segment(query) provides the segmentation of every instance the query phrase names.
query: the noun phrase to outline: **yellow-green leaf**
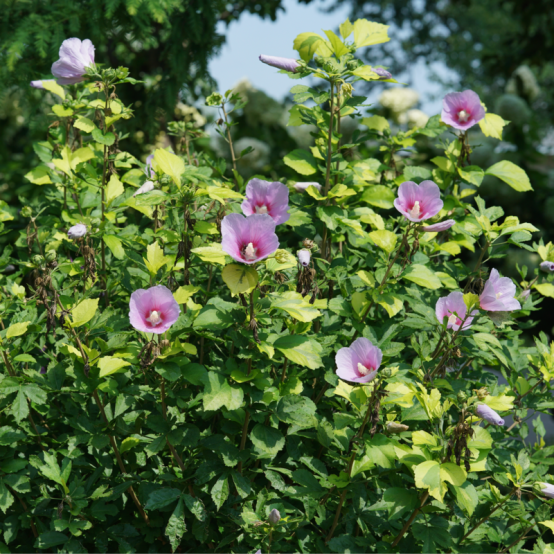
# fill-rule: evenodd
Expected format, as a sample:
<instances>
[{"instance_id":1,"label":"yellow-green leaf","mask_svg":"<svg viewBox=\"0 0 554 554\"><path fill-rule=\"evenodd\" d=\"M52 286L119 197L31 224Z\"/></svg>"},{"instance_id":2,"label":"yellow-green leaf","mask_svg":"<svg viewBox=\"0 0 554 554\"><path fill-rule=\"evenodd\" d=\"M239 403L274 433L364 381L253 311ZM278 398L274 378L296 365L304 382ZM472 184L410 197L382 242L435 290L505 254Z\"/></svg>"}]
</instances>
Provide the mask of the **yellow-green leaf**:
<instances>
[{"instance_id":1,"label":"yellow-green leaf","mask_svg":"<svg viewBox=\"0 0 554 554\"><path fill-rule=\"evenodd\" d=\"M403 279L407 279L423 287L435 290L442 287L442 283L435 273L425 266L420 264L412 264L407 267L402 276Z\"/></svg>"},{"instance_id":2,"label":"yellow-green leaf","mask_svg":"<svg viewBox=\"0 0 554 554\"><path fill-rule=\"evenodd\" d=\"M47 166L43 165L39 165L25 175L25 178L31 182L38 185L50 184L52 183L49 172L50 170Z\"/></svg>"},{"instance_id":3,"label":"yellow-green leaf","mask_svg":"<svg viewBox=\"0 0 554 554\"><path fill-rule=\"evenodd\" d=\"M258 282L258 274L255 268L246 265L230 264L225 267L222 272L222 280L226 283L232 294L234 296L240 293L249 293L255 288Z\"/></svg>"},{"instance_id":4,"label":"yellow-green leaf","mask_svg":"<svg viewBox=\"0 0 554 554\"><path fill-rule=\"evenodd\" d=\"M479 123L481 130L485 136L489 137L489 136L497 139L502 140L502 134L504 126L505 126L511 122L505 120L501 117L495 114L490 113L486 113L485 116Z\"/></svg>"},{"instance_id":5,"label":"yellow-green leaf","mask_svg":"<svg viewBox=\"0 0 554 554\"><path fill-rule=\"evenodd\" d=\"M124 259L125 255L125 251L123 247L122 242L119 238L114 235L104 235L103 239L105 244L106 244L112 253L116 258L120 260Z\"/></svg>"},{"instance_id":6,"label":"yellow-green leaf","mask_svg":"<svg viewBox=\"0 0 554 554\"><path fill-rule=\"evenodd\" d=\"M374 116L363 118L359 121L370 129L375 130L381 133L386 130L390 130L390 126L387 120L383 117L378 115L374 115Z\"/></svg>"},{"instance_id":7,"label":"yellow-green leaf","mask_svg":"<svg viewBox=\"0 0 554 554\"><path fill-rule=\"evenodd\" d=\"M354 28L352 24L349 19L348 17L347 20L340 25L339 28L340 33L343 39L345 39L349 37L352 32Z\"/></svg>"},{"instance_id":8,"label":"yellow-green leaf","mask_svg":"<svg viewBox=\"0 0 554 554\"><path fill-rule=\"evenodd\" d=\"M163 250L159 245L158 242L154 242L147 247L147 258L143 259L150 273L155 276L160 268L170 261L170 258L165 256Z\"/></svg>"},{"instance_id":9,"label":"yellow-green leaf","mask_svg":"<svg viewBox=\"0 0 554 554\"><path fill-rule=\"evenodd\" d=\"M189 299L197 292L201 289L198 287L191 285L186 285L178 288L173 294L174 297L177 303L182 304L186 304Z\"/></svg>"},{"instance_id":10,"label":"yellow-green leaf","mask_svg":"<svg viewBox=\"0 0 554 554\"><path fill-rule=\"evenodd\" d=\"M463 297L464 302L469 311L473 308L479 305L479 296L475 294L471 293L465 293Z\"/></svg>"},{"instance_id":11,"label":"yellow-green leaf","mask_svg":"<svg viewBox=\"0 0 554 554\"><path fill-rule=\"evenodd\" d=\"M313 155L308 151L300 149L295 149L284 157L284 163L302 175L311 175L317 172L317 163Z\"/></svg>"},{"instance_id":12,"label":"yellow-green leaf","mask_svg":"<svg viewBox=\"0 0 554 554\"><path fill-rule=\"evenodd\" d=\"M482 402L492 409L496 411L507 411L513 409L513 405L515 398L514 396L508 396L502 393L502 394L495 396L486 396Z\"/></svg>"},{"instance_id":13,"label":"yellow-green leaf","mask_svg":"<svg viewBox=\"0 0 554 554\"><path fill-rule=\"evenodd\" d=\"M533 190L528 177L525 171L510 161L504 160L493 165L486 170L484 174L494 176L504 181L514 189L520 192Z\"/></svg>"},{"instance_id":14,"label":"yellow-green leaf","mask_svg":"<svg viewBox=\"0 0 554 554\"><path fill-rule=\"evenodd\" d=\"M230 198L235 199L240 199L245 197L241 194L228 188L220 186L208 186L206 189L208 196L212 199L219 201L220 203L224 203L226 199Z\"/></svg>"},{"instance_id":15,"label":"yellow-green leaf","mask_svg":"<svg viewBox=\"0 0 554 554\"><path fill-rule=\"evenodd\" d=\"M86 133L91 133L96 127L95 123L91 120L90 119L83 116L82 116L78 118L74 124L74 127L83 131Z\"/></svg>"},{"instance_id":16,"label":"yellow-green leaf","mask_svg":"<svg viewBox=\"0 0 554 554\"><path fill-rule=\"evenodd\" d=\"M374 275L364 270L361 270L357 272L358 277L367 285L373 288L375 284L375 280Z\"/></svg>"},{"instance_id":17,"label":"yellow-green leaf","mask_svg":"<svg viewBox=\"0 0 554 554\"><path fill-rule=\"evenodd\" d=\"M353 75L361 78L367 81L377 80L381 77L377 73L372 70L371 66L364 65L355 69L352 73ZM363 118L366 119L373 119L371 118Z\"/></svg>"},{"instance_id":18,"label":"yellow-green leaf","mask_svg":"<svg viewBox=\"0 0 554 554\"><path fill-rule=\"evenodd\" d=\"M179 189L181 185L181 176L185 171L185 163L180 157L164 149L157 149L154 154L154 157L152 162L152 166L156 171L160 171L170 176Z\"/></svg>"},{"instance_id":19,"label":"yellow-green leaf","mask_svg":"<svg viewBox=\"0 0 554 554\"><path fill-rule=\"evenodd\" d=\"M338 395L344 398L350 402L359 410L363 405L367 403L367 396L364 390L364 387L357 386L353 386L340 379L336 388L333 392Z\"/></svg>"},{"instance_id":20,"label":"yellow-green leaf","mask_svg":"<svg viewBox=\"0 0 554 554\"><path fill-rule=\"evenodd\" d=\"M369 233L369 236L374 243L380 248L384 250L390 254L394 250L397 240L397 236L393 232L386 230L377 230Z\"/></svg>"},{"instance_id":21,"label":"yellow-green leaf","mask_svg":"<svg viewBox=\"0 0 554 554\"><path fill-rule=\"evenodd\" d=\"M41 83L44 89L57 95L63 100L65 100L65 92L63 88L54 80L42 80Z\"/></svg>"},{"instance_id":22,"label":"yellow-green leaf","mask_svg":"<svg viewBox=\"0 0 554 554\"><path fill-rule=\"evenodd\" d=\"M13 284L10 290L13 295L21 299L25 298L25 289L24 287L17 284L18 283L13 283Z\"/></svg>"},{"instance_id":23,"label":"yellow-green leaf","mask_svg":"<svg viewBox=\"0 0 554 554\"><path fill-rule=\"evenodd\" d=\"M52 110L57 116L62 117L66 117L70 116L75 112L70 108L65 108L60 104L56 104L52 106Z\"/></svg>"},{"instance_id":24,"label":"yellow-green leaf","mask_svg":"<svg viewBox=\"0 0 554 554\"><path fill-rule=\"evenodd\" d=\"M126 437L121 443L119 450L121 454L132 449L132 448L139 445L141 441L138 439L134 437Z\"/></svg>"},{"instance_id":25,"label":"yellow-green leaf","mask_svg":"<svg viewBox=\"0 0 554 554\"><path fill-rule=\"evenodd\" d=\"M436 437L432 435L425 431L414 431L412 434L412 441L414 445L418 445L437 446L437 441Z\"/></svg>"},{"instance_id":26,"label":"yellow-green leaf","mask_svg":"<svg viewBox=\"0 0 554 554\"><path fill-rule=\"evenodd\" d=\"M541 284L535 285L534 286L533 288L537 290L541 295L548 297L554 298L554 285L550 283L545 283Z\"/></svg>"},{"instance_id":27,"label":"yellow-green leaf","mask_svg":"<svg viewBox=\"0 0 554 554\"><path fill-rule=\"evenodd\" d=\"M365 19L359 19L353 24L354 36L354 41L357 48L388 42L390 39L388 36L388 30L389 26L374 22L371 22Z\"/></svg>"},{"instance_id":28,"label":"yellow-green leaf","mask_svg":"<svg viewBox=\"0 0 554 554\"><path fill-rule=\"evenodd\" d=\"M119 196L124 193L124 186L116 175L112 174L106 188L106 200L107 204L110 204L112 200L113 200Z\"/></svg>"},{"instance_id":29,"label":"yellow-green leaf","mask_svg":"<svg viewBox=\"0 0 554 554\"><path fill-rule=\"evenodd\" d=\"M403 307L403 303L401 299L391 294L381 294L376 297L376 303L383 307L387 312L390 318L394 316L401 311Z\"/></svg>"},{"instance_id":30,"label":"yellow-green leaf","mask_svg":"<svg viewBox=\"0 0 554 554\"><path fill-rule=\"evenodd\" d=\"M106 377L115 373L120 372L124 368L131 365L130 363L120 358L113 357L109 356L106 356L99 359L98 363L98 367L100 370L99 377Z\"/></svg>"},{"instance_id":31,"label":"yellow-green leaf","mask_svg":"<svg viewBox=\"0 0 554 554\"><path fill-rule=\"evenodd\" d=\"M65 146L65 147L61 149L60 153L62 157L60 158L52 159L53 165L65 173L69 175L71 174L71 166L70 162L71 158L71 151L69 147Z\"/></svg>"},{"instance_id":32,"label":"yellow-green leaf","mask_svg":"<svg viewBox=\"0 0 554 554\"><path fill-rule=\"evenodd\" d=\"M440 466L439 462L432 460L428 460L414 467L415 484L417 488L428 489L430 495L442 502L441 485L441 481Z\"/></svg>"},{"instance_id":33,"label":"yellow-green leaf","mask_svg":"<svg viewBox=\"0 0 554 554\"><path fill-rule=\"evenodd\" d=\"M71 326L75 328L83 325L92 319L97 311L99 299L85 299L74 307L71 311L71 319L72 321Z\"/></svg>"},{"instance_id":34,"label":"yellow-green leaf","mask_svg":"<svg viewBox=\"0 0 554 554\"><path fill-rule=\"evenodd\" d=\"M349 50L346 46L341 40L333 31L329 30L323 30L329 40L333 50L333 52L338 59L343 55L349 52Z\"/></svg>"},{"instance_id":35,"label":"yellow-green leaf","mask_svg":"<svg viewBox=\"0 0 554 554\"><path fill-rule=\"evenodd\" d=\"M465 482L467 478L467 474L463 468L454 463L447 462L440 465L440 475L441 481L445 481L449 482L455 486L459 487Z\"/></svg>"},{"instance_id":36,"label":"yellow-green leaf","mask_svg":"<svg viewBox=\"0 0 554 554\"><path fill-rule=\"evenodd\" d=\"M303 336L293 335L288 335L279 338L274 342L273 347L281 352L292 362L315 370L323 365L320 355L321 347L318 343Z\"/></svg>"},{"instance_id":37,"label":"yellow-green leaf","mask_svg":"<svg viewBox=\"0 0 554 554\"><path fill-rule=\"evenodd\" d=\"M303 322L309 322L320 316L321 312L318 310L298 293L292 291L288 291L280 294L271 294L271 307L280 309L287 312L290 315L297 320Z\"/></svg>"},{"instance_id":38,"label":"yellow-green leaf","mask_svg":"<svg viewBox=\"0 0 554 554\"><path fill-rule=\"evenodd\" d=\"M203 261L209 263L222 265L226 265L225 252L223 252L220 243L215 243L209 245L205 247L199 247L191 250L191 252L198 256Z\"/></svg>"},{"instance_id":39,"label":"yellow-green leaf","mask_svg":"<svg viewBox=\"0 0 554 554\"><path fill-rule=\"evenodd\" d=\"M15 337L20 336L26 333L28 327L31 322L27 321L25 322L15 323L9 326L6 332L6 337L7 339Z\"/></svg>"},{"instance_id":40,"label":"yellow-green leaf","mask_svg":"<svg viewBox=\"0 0 554 554\"><path fill-rule=\"evenodd\" d=\"M75 170L78 164L85 162L95 157L94 151L91 148L85 147L76 150L70 154L69 159L71 160L70 165L71 165L71 169Z\"/></svg>"},{"instance_id":41,"label":"yellow-green leaf","mask_svg":"<svg viewBox=\"0 0 554 554\"><path fill-rule=\"evenodd\" d=\"M299 54L302 59L307 62L311 60L314 55L325 41L320 35L312 32L305 32L296 37L293 43L293 47Z\"/></svg>"}]
</instances>

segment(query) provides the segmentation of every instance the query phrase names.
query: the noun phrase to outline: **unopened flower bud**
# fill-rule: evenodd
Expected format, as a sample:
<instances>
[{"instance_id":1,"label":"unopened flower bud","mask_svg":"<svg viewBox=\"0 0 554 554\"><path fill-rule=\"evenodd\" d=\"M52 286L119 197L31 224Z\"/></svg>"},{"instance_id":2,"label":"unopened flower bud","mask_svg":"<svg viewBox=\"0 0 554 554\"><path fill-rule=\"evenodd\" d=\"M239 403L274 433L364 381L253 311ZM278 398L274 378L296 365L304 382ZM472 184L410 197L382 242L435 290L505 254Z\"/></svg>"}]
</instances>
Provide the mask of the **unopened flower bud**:
<instances>
[{"instance_id":1,"label":"unopened flower bud","mask_svg":"<svg viewBox=\"0 0 554 554\"><path fill-rule=\"evenodd\" d=\"M215 92L206 98L206 105L209 106L213 107L221 105L223 101L223 96L219 93Z\"/></svg>"},{"instance_id":2,"label":"unopened flower bud","mask_svg":"<svg viewBox=\"0 0 554 554\"><path fill-rule=\"evenodd\" d=\"M476 412L478 416L492 424L500 426L504 426L504 420L500 417L498 413L491 408L485 404L479 404L476 409Z\"/></svg>"},{"instance_id":3,"label":"unopened flower bud","mask_svg":"<svg viewBox=\"0 0 554 554\"><path fill-rule=\"evenodd\" d=\"M392 373L391 369L389 368L385 368L380 371L382 378L387 378L391 377Z\"/></svg>"},{"instance_id":4,"label":"unopened flower bud","mask_svg":"<svg viewBox=\"0 0 554 554\"><path fill-rule=\"evenodd\" d=\"M540 269L545 272L550 273L554 272L554 262L548 261L543 261L540 265Z\"/></svg>"},{"instance_id":5,"label":"unopened flower bud","mask_svg":"<svg viewBox=\"0 0 554 554\"><path fill-rule=\"evenodd\" d=\"M22 208L21 213L22 216L27 218L32 217L33 212L31 207L30 206L26 206Z\"/></svg>"},{"instance_id":6,"label":"unopened flower bud","mask_svg":"<svg viewBox=\"0 0 554 554\"><path fill-rule=\"evenodd\" d=\"M464 402L467 400L468 396L464 391L460 391L457 395L457 398L459 402Z\"/></svg>"},{"instance_id":7,"label":"unopened flower bud","mask_svg":"<svg viewBox=\"0 0 554 554\"><path fill-rule=\"evenodd\" d=\"M48 250L50 251L46 252L45 257L47 262L51 262L55 261L57 256L56 251L52 250Z\"/></svg>"},{"instance_id":8,"label":"unopened flower bud","mask_svg":"<svg viewBox=\"0 0 554 554\"><path fill-rule=\"evenodd\" d=\"M161 341L160 342L160 346L162 350L162 351L169 347L170 345L170 341L166 339L165 339Z\"/></svg>"},{"instance_id":9,"label":"unopened flower bud","mask_svg":"<svg viewBox=\"0 0 554 554\"><path fill-rule=\"evenodd\" d=\"M349 71L353 71L358 68L359 64L357 60L351 60L347 62L347 68Z\"/></svg>"},{"instance_id":10,"label":"unopened flower bud","mask_svg":"<svg viewBox=\"0 0 554 554\"><path fill-rule=\"evenodd\" d=\"M299 250L297 253L299 263L304 267L308 267L310 263L310 261L311 255L309 250Z\"/></svg>"},{"instance_id":11,"label":"unopened flower bud","mask_svg":"<svg viewBox=\"0 0 554 554\"><path fill-rule=\"evenodd\" d=\"M32 257L32 261L34 265L40 266L44 264L44 258L40 255L35 255Z\"/></svg>"},{"instance_id":12,"label":"unopened flower bud","mask_svg":"<svg viewBox=\"0 0 554 554\"><path fill-rule=\"evenodd\" d=\"M270 513L268 518L271 525L275 525L279 522L281 518L279 510L273 509Z\"/></svg>"},{"instance_id":13,"label":"unopened flower bud","mask_svg":"<svg viewBox=\"0 0 554 554\"><path fill-rule=\"evenodd\" d=\"M341 89L343 94L345 98L351 98L354 89L352 85L350 83L346 83L344 84L343 84Z\"/></svg>"},{"instance_id":14,"label":"unopened flower bud","mask_svg":"<svg viewBox=\"0 0 554 554\"><path fill-rule=\"evenodd\" d=\"M479 389L474 389L474 391L473 391L479 400L483 400L485 397L489 395L489 394L486 387L483 387Z\"/></svg>"},{"instance_id":15,"label":"unopened flower bud","mask_svg":"<svg viewBox=\"0 0 554 554\"><path fill-rule=\"evenodd\" d=\"M398 433L409 430L409 426L396 422L392 421L388 421L390 422L387 422L386 427L387 431L391 433Z\"/></svg>"},{"instance_id":16,"label":"unopened flower bud","mask_svg":"<svg viewBox=\"0 0 554 554\"><path fill-rule=\"evenodd\" d=\"M278 263L283 264L287 262L288 260L288 252L282 249L278 249L275 253L275 259L276 259Z\"/></svg>"},{"instance_id":17,"label":"unopened flower bud","mask_svg":"<svg viewBox=\"0 0 554 554\"><path fill-rule=\"evenodd\" d=\"M303 247L310 250L315 247L314 241L310 239L304 239L303 243Z\"/></svg>"}]
</instances>

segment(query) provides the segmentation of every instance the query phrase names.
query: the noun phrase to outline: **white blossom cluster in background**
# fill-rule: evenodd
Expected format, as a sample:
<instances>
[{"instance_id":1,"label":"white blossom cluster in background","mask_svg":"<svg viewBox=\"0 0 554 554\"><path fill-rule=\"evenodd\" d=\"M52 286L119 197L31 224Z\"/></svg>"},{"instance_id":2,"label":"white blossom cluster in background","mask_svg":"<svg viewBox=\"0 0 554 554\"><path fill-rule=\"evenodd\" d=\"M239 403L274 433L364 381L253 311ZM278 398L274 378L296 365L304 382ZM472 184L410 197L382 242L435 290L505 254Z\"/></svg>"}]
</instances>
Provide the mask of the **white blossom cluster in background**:
<instances>
[{"instance_id":1,"label":"white blossom cluster in background","mask_svg":"<svg viewBox=\"0 0 554 554\"><path fill-rule=\"evenodd\" d=\"M427 123L430 117L421 110L417 109L411 109L404 112L400 113L397 119L400 124L406 124L410 127L424 127Z\"/></svg>"},{"instance_id":2,"label":"white blossom cluster in background","mask_svg":"<svg viewBox=\"0 0 554 554\"><path fill-rule=\"evenodd\" d=\"M526 65L520 65L514 72L508 82L506 88L506 93L517 95L519 94L517 83L518 78L522 85L524 95L531 101L535 100L539 96L541 91L533 71Z\"/></svg>"},{"instance_id":3,"label":"white blossom cluster in background","mask_svg":"<svg viewBox=\"0 0 554 554\"><path fill-rule=\"evenodd\" d=\"M415 90L408 88L392 88L384 91L379 98L379 103L384 107L389 109L396 114L399 114L408 110L417 104L419 100L419 95Z\"/></svg>"}]
</instances>

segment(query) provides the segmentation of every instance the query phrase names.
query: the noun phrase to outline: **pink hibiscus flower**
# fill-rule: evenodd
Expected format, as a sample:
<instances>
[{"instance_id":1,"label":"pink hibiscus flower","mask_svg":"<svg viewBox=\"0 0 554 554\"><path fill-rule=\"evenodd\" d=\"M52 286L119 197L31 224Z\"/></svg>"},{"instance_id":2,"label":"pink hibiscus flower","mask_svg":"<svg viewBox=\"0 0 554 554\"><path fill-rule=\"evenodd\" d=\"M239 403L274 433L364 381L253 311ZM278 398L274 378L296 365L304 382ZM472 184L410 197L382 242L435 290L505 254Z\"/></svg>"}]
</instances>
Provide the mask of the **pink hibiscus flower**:
<instances>
[{"instance_id":1,"label":"pink hibiscus flower","mask_svg":"<svg viewBox=\"0 0 554 554\"><path fill-rule=\"evenodd\" d=\"M58 84L63 85L75 84L82 81L86 72L86 68L94 64L94 55L95 47L89 39L82 41L76 37L64 40L59 51L59 60L54 63L51 69L52 73L57 80Z\"/></svg>"},{"instance_id":2,"label":"pink hibiscus flower","mask_svg":"<svg viewBox=\"0 0 554 554\"><path fill-rule=\"evenodd\" d=\"M259 55L259 60L268 65L284 70L291 72L295 72L300 64L294 59L263 55Z\"/></svg>"},{"instance_id":3,"label":"pink hibiscus flower","mask_svg":"<svg viewBox=\"0 0 554 554\"><path fill-rule=\"evenodd\" d=\"M289 218L288 210L289 206L288 202L289 194L288 188L283 184L279 182L270 182L254 178L250 181L246 188L246 197L241 206L243 213L247 216L255 214L269 214L273 219L277 225L285 223Z\"/></svg>"},{"instance_id":4,"label":"pink hibiscus flower","mask_svg":"<svg viewBox=\"0 0 554 554\"><path fill-rule=\"evenodd\" d=\"M138 289L132 293L129 306L130 308L129 316L131 325L137 330L149 333L161 334L168 330L177 320L180 313L180 309L179 305L174 298L172 292L166 287L162 285L158 285L147 289Z\"/></svg>"},{"instance_id":5,"label":"pink hibiscus flower","mask_svg":"<svg viewBox=\"0 0 554 554\"><path fill-rule=\"evenodd\" d=\"M337 353L335 359L337 367L336 372L339 377L345 380L353 382L364 383L372 381L375 377L382 360L382 351L365 338L358 338L352 343L350 347L343 347Z\"/></svg>"},{"instance_id":6,"label":"pink hibiscus flower","mask_svg":"<svg viewBox=\"0 0 554 554\"><path fill-rule=\"evenodd\" d=\"M451 292L448 296L440 298L437 302L436 307L436 316L439 322L442 324L446 316L448 318L447 329L452 329L456 331L459 329L467 313L467 307L464 301L462 292ZM466 330L470 328L474 317L468 317L463 326L462 330ZM473 311L470 316L476 316L479 312Z\"/></svg>"},{"instance_id":7,"label":"pink hibiscus flower","mask_svg":"<svg viewBox=\"0 0 554 554\"><path fill-rule=\"evenodd\" d=\"M433 181L425 180L419 186L414 182L408 181L401 184L398 191L398 198L395 199L394 204L397 210L403 214L406 218L413 222L419 222L434 217L443 207L443 202L440 197L440 189Z\"/></svg>"},{"instance_id":8,"label":"pink hibiscus flower","mask_svg":"<svg viewBox=\"0 0 554 554\"><path fill-rule=\"evenodd\" d=\"M253 264L273 254L279 246L279 241L275 231L276 223L269 214L256 214L245 217L241 214L233 213L224 217L221 225L222 243L222 249L237 261L248 264Z\"/></svg>"},{"instance_id":9,"label":"pink hibiscus flower","mask_svg":"<svg viewBox=\"0 0 554 554\"><path fill-rule=\"evenodd\" d=\"M521 309L520 303L515 299L516 291L516 286L509 277L501 277L496 269L492 269L490 276L486 283L483 291L480 296L480 306L483 310L496 312L501 311L511 311Z\"/></svg>"},{"instance_id":10,"label":"pink hibiscus flower","mask_svg":"<svg viewBox=\"0 0 554 554\"><path fill-rule=\"evenodd\" d=\"M462 92L455 92L447 94L443 100L443 108L441 118L443 122L457 129L465 131L477 123L485 117L485 111L480 102L479 96L473 90L466 90Z\"/></svg>"}]
</instances>

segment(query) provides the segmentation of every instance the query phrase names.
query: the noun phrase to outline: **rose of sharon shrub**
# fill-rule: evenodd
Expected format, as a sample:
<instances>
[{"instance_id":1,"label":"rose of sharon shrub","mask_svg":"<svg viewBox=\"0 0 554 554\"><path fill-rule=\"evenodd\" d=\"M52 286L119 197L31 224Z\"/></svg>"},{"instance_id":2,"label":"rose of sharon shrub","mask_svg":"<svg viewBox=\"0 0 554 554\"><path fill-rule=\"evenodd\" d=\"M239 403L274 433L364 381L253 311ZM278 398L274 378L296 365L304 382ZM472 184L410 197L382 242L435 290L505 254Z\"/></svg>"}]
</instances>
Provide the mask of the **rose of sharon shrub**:
<instances>
[{"instance_id":1,"label":"rose of sharon shrub","mask_svg":"<svg viewBox=\"0 0 554 554\"><path fill-rule=\"evenodd\" d=\"M248 182L195 143L205 132L180 121L167 123L178 150L157 148L141 161L126 152L120 121L142 113L121 103L119 91L136 83L125 68L106 68L107 58L94 63L92 44L72 39L64 44L53 72L58 81L76 83L60 94L59 85L40 81L45 95L57 94L45 100L53 121L35 150L41 158L26 176L42 193L19 214L0 204L0 230L15 238L0 257L8 272L0 273L0 552L549 552L554 476L547 474L554 448L545 444L541 414L553 408L554 346L545 334L535 332L542 295L553 296L554 275L534 267L505 267L520 247L544 263L554 259L554 245L532 240L537 229L479 198L474 176L487 171L521 192L532 188L523 170L504 160L497 169L471 166L468 158L476 145L465 130L476 122L499 140L505 121L484 109L468 91L445 98L448 116L436 115L403 133L367 113L362 81L394 80L389 74L361 62L366 48L388 41L387 26L362 19L341 24L339 34L304 32L293 41L300 61L283 67L294 72L292 123L309 125L316 147L287 154L283 162L298 174L289 182L274 168ZM221 110L225 136L233 143L232 123L223 118L244 106L242 95L210 94L207 107ZM432 162L437 168L419 167L419 147L430 142L445 148ZM359 127L346 142L340 134L345 113Z\"/></svg>"}]
</instances>

